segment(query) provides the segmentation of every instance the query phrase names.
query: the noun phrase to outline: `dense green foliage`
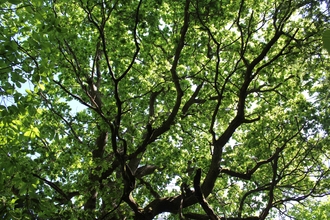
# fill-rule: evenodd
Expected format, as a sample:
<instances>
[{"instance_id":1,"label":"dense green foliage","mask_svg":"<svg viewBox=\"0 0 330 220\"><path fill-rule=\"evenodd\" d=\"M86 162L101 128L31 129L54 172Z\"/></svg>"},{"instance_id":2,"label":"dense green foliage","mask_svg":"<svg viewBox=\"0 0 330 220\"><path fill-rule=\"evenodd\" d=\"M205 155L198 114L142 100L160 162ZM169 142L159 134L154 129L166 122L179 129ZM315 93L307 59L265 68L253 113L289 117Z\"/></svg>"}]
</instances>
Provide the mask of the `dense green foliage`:
<instances>
[{"instance_id":1,"label":"dense green foliage","mask_svg":"<svg viewBox=\"0 0 330 220\"><path fill-rule=\"evenodd\" d=\"M288 217L299 220L300 219L308 219L319 220L328 219L330 215L330 203L329 201L325 201L319 202L321 201L311 200L307 199L307 200L298 205L294 206L288 213Z\"/></svg>"},{"instance_id":2,"label":"dense green foliage","mask_svg":"<svg viewBox=\"0 0 330 220\"><path fill-rule=\"evenodd\" d=\"M330 193L329 146L330 119L329 114L329 60L321 39L327 41L330 17L327 3L319 0L253 0L249 1L207 0L55 0L51 1L31 0L1 0L0 5L0 168L0 215L2 219L125 219L152 219L161 215L171 219L264 219L287 214L287 205L291 206L310 197L321 197Z\"/></svg>"}]
</instances>

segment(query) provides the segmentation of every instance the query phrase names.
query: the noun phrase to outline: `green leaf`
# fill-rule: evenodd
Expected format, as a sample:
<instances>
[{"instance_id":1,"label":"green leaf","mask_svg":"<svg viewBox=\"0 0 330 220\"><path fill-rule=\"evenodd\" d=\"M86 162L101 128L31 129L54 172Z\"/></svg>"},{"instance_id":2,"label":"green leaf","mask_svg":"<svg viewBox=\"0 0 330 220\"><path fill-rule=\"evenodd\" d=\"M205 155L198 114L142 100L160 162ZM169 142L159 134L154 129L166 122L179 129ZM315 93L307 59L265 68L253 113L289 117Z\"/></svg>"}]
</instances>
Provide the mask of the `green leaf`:
<instances>
[{"instance_id":1,"label":"green leaf","mask_svg":"<svg viewBox=\"0 0 330 220\"><path fill-rule=\"evenodd\" d=\"M34 138L35 138L35 133L31 130L29 130L25 132L24 135L25 137Z\"/></svg>"},{"instance_id":2,"label":"green leaf","mask_svg":"<svg viewBox=\"0 0 330 220\"><path fill-rule=\"evenodd\" d=\"M16 5L21 3L21 1L19 0L7 0L9 3L14 4Z\"/></svg>"},{"instance_id":3,"label":"green leaf","mask_svg":"<svg viewBox=\"0 0 330 220\"><path fill-rule=\"evenodd\" d=\"M39 88L43 91L45 90L45 85L43 84L38 84Z\"/></svg>"},{"instance_id":4,"label":"green leaf","mask_svg":"<svg viewBox=\"0 0 330 220\"><path fill-rule=\"evenodd\" d=\"M328 51L329 54L330 52L330 30L326 30L326 32L325 30L322 36L323 43L323 47Z\"/></svg>"},{"instance_id":5,"label":"green leaf","mask_svg":"<svg viewBox=\"0 0 330 220\"><path fill-rule=\"evenodd\" d=\"M33 95L32 91L28 89L25 89L25 93L26 92L31 95Z\"/></svg>"}]
</instances>

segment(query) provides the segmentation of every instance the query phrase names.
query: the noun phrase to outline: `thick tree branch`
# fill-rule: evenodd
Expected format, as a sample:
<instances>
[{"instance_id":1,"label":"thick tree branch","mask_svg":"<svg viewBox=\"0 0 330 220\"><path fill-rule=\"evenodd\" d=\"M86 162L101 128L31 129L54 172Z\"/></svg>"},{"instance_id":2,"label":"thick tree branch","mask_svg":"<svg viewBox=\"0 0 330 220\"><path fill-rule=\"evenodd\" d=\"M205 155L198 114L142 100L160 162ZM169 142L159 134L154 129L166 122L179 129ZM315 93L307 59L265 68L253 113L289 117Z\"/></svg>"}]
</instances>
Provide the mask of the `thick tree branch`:
<instances>
[{"instance_id":1,"label":"thick tree branch","mask_svg":"<svg viewBox=\"0 0 330 220\"><path fill-rule=\"evenodd\" d=\"M192 95L182 108L182 113L183 117L186 116L187 113L190 107L195 103L199 103L199 101L195 99L198 95L203 85L203 83L202 83L198 85L196 89Z\"/></svg>"},{"instance_id":2,"label":"thick tree branch","mask_svg":"<svg viewBox=\"0 0 330 220\"><path fill-rule=\"evenodd\" d=\"M195 196L196 196L198 201L201 205L204 210L210 218L212 220L217 220L219 219L214 212L207 202L201 190L200 184L201 174L201 169L199 168L196 172L196 174L194 178L194 182Z\"/></svg>"}]
</instances>

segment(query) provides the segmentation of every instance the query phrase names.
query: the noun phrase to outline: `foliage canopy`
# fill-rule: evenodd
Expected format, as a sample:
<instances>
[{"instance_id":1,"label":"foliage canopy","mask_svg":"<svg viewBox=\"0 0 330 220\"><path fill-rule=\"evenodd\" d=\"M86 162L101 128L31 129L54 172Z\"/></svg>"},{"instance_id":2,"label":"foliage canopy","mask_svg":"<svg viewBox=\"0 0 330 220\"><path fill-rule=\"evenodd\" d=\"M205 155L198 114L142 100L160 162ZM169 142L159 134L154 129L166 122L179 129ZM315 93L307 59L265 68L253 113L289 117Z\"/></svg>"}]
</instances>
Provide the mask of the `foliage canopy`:
<instances>
[{"instance_id":1,"label":"foliage canopy","mask_svg":"<svg viewBox=\"0 0 330 220\"><path fill-rule=\"evenodd\" d=\"M329 201L317 201L309 199L307 199L300 204L293 207L289 212L289 216L293 216L295 220L296 219L314 219L316 220L327 219L330 215L329 207L330 205Z\"/></svg>"},{"instance_id":2,"label":"foliage canopy","mask_svg":"<svg viewBox=\"0 0 330 220\"><path fill-rule=\"evenodd\" d=\"M287 205L313 197L326 196L329 192L329 70L329 60L323 47L322 37L329 26L329 12L327 2L318 0L253 0L249 1L207 0L78 0L69 1L9 0L0 2L0 95L11 99L13 103L0 102L0 123L0 216L4 219L133 219L152 219L165 212L168 219L263 219L277 214L286 215Z\"/></svg>"}]
</instances>

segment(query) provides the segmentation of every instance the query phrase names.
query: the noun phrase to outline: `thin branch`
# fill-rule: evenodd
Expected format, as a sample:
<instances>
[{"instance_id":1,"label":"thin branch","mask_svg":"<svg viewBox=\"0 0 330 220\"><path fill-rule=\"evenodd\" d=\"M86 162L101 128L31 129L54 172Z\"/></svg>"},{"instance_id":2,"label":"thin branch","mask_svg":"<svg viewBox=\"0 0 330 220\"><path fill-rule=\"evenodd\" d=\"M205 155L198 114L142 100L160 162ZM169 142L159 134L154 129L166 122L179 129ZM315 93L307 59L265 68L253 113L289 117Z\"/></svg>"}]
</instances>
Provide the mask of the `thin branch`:
<instances>
[{"instance_id":1,"label":"thin branch","mask_svg":"<svg viewBox=\"0 0 330 220\"><path fill-rule=\"evenodd\" d=\"M89 108L94 110L97 111L97 108L92 106L86 102L79 96L72 93L64 86L58 81L54 80L53 81L53 82L61 87L61 89L63 89L68 95L72 97L76 100L80 102L82 104Z\"/></svg>"},{"instance_id":2,"label":"thin branch","mask_svg":"<svg viewBox=\"0 0 330 220\"><path fill-rule=\"evenodd\" d=\"M81 144L83 143L79 136L78 136L76 132L73 128L71 123L63 117L60 113L55 110L52 104L40 90L39 93L43 100L47 102L46 103L50 106L50 110L55 114L62 120L63 120L66 125L70 128L70 130L78 142Z\"/></svg>"},{"instance_id":3,"label":"thin branch","mask_svg":"<svg viewBox=\"0 0 330 220\"><path fill-rule=\"evenodd\" d=\"M142 0L140 0L138 6L136 10L135 19L135 23L133 31L134 35L134 41L136 49L130 64L129 65L122 75L116 80L119 81L123 79L125 77L132 67L138 54L140 50L139 44L137 40L137 28L139 20L139 13L142 2Z\"/></svg>"},{"instance_id":4,"label":"thin branch","mask_svg":"<svg viewBox=\"0 0 330 220\"><path fill-rule=\"evenodd\" d=\"M272 208L274 197L274 192L276 184L281 180L277 178L278 160L280 151L281 151L278 147L274 155L275 157L272 164L272 173L273 171L272 181L269 188L269 195L268 202L266 206L259 217L260 220L264 220L268 215L271 208Z\"/></svg>"}]
</instances>

